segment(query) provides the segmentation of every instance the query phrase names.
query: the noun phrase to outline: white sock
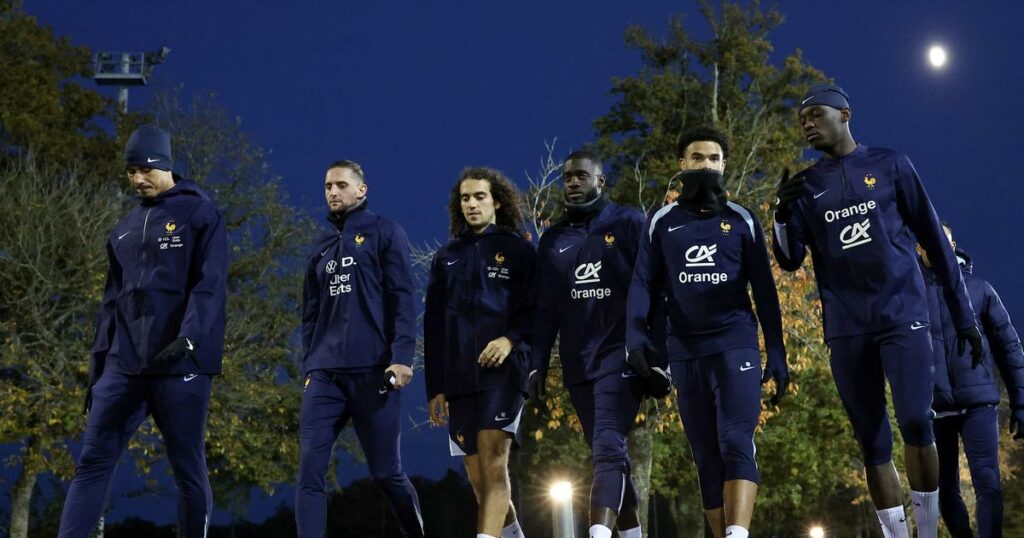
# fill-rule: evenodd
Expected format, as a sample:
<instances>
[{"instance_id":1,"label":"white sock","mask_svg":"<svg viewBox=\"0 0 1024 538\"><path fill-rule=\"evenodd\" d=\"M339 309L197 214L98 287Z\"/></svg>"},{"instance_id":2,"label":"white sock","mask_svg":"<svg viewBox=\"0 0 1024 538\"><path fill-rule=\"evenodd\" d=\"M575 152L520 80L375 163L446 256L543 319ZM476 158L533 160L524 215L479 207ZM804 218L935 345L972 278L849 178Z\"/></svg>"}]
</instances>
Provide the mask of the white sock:
<instances>
[{"instance_id":1,"label":"white sock","mask_svg":"<svg viewBox=\"0 0 1024 538\"><path fill-rule=\"evenodd\" d=\"M477 533L476 538L498 538L487 534L481 533Z\"/></svg>"},{"instance_id":2,"label":"white sock","mask_svg":"<svg viewBox=\"0 0 1024 538\"><path fill-rule=\"evenodd\" d=\"M619 529L619 538L642 538L642 532L641 525L633 528L624 530Z\"/></svg>"},{"instance_id":3,"label":"white sock","mask_svg":"<svg viewBox=\"0 0 1024 538\"><path fill-rule=\"evenodd\" d=\"M748 529L738 525L731 525L725 528L725 537L730 538L749 538L749 533Z\"/></svg>"},{"instance_id":4,"label":"white sock","mask_svg":"<svg viewBox=\"0 0 1024 538\"><path fill-rule=\"evenodd\" d=\"M876 510L877 516L880 522L884 537L887 538L910 538L909 531L903 505L898 506L882 510Z\"/></svg>"},{"instance_id":5,"label":"white sock","mask_svg":"<svg viewBox=\"0 0 1024 538\"><path fill-rule=\"evenodd\" d=\"M500 538L524 538L524 535L517 519L510 524L502 529Z\"/></svg>"},{"instance_id":6,"label":"white sock","mask_svg":"<svg viewBox=\"0 0 1024 538\"><path fill-rule=\"evenodd\" d=\"M597 524L591 526L589 530L590 538L612 538L612 533L611 529L607 527L602 525Z\"/></svg>"},{"instance_id":7,"label":"white sock","mask_svg":"<svg viewBox=\"0 0 1024 538\"><path fill-rule=\"evenodd\" d=\"M914 515L917 525L919 538L929 538L937 536L939 510L938 499L938 490L927 492L919 492L911 490L911 498L914 508Z\"/></svg>"}]
</instances>

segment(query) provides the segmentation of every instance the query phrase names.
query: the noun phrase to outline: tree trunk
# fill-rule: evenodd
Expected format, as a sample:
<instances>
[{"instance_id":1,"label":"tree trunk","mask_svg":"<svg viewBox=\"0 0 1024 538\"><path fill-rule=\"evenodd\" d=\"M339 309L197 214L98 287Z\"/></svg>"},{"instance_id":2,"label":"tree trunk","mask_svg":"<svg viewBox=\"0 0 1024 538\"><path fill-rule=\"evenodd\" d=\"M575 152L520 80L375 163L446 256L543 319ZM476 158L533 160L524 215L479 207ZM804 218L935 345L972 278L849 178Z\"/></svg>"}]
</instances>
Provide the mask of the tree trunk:
<instances>
[{"instance_id":1,"label":"tree trunk","mask_svg":"<svg viewBox=\"0 0 1024 538\"><path fill-rule=\"evenodd\" d=\"M628 449L632 464L631 476L637 489L638 501L637 513L645 537L648 535L649 529L648 520L651 482L650 480L653 461L653 429L659 418L658 408L654 405L650 405L649 400L645 400L641 407L641 412L646 414L645 420L640 424L634 427L628 438Z\"/></svg>"},{"instance_id":2,"label":"tree trunk","mask_svg":"<svg viewBox=\"0 0 1024 538\"><path fill-rule=\"evenodd\" d=\"M39 474L27 467L23 467L13 487L12 494L10 533L10 538L27 538L29 529L30 503L33 491Z\"/></svg>"}]
</instances>

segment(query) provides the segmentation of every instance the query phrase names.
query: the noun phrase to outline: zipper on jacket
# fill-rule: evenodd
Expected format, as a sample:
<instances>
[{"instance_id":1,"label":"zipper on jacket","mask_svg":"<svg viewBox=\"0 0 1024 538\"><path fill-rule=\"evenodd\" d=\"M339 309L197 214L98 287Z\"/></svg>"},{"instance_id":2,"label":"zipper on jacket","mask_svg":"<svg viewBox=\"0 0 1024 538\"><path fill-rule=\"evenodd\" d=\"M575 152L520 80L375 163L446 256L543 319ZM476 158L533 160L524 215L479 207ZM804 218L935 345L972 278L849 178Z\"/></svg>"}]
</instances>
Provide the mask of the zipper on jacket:
<instances>
[{"instance_id":1,"label":"zipper on jacket","mask_svg":"<svg viewBox=\"0 0 1024 538\"><path fill-rule=\"evenodd\" d=\"M842 183L842 195L845 200L849 192L847 177L845 171L845 155L839 159L841 171Z\"/></svg>"},{"instance_id":2,"label":"zipper on jacket","mask_svg":"<svg viewBox=\"0 0 1024 538\"><path fill-rule=\"evenodd\" d=\"M145 217L140 244L140 253L139 258L140 274L136 288L141 287L145 269L144 263L146 258L145 243L145 237L148 225L148 220L153 208L151 207L147 212ZM145 315L140 316L141 352L146 354L147 346L147 334L145 330ZM143 369L143 365L139 363L138 367L140 374ZM146 365L148 367L148 362L151 357L145 357Z\"/></svg>"}]
</instances>

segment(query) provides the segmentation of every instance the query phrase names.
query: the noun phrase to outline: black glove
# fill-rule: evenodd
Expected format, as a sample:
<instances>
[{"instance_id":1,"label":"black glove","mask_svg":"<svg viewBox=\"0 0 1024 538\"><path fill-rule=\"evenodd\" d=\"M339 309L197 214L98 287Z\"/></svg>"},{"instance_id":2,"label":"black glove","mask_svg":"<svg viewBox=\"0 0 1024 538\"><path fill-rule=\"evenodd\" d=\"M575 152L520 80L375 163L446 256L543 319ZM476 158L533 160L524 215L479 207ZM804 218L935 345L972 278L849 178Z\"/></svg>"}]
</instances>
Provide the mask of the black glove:
<instances>
[{"instance_id":1,"label":"black glove","mask_svg":"<svg viewBox=\"0 0 1024 538\"><path fill-rule=\"evenodd\" d=\"M539 410L543 414L547 414L548 411L545 399L546 391L546 371L534 370L529 373L527 384L527 397L532 406Z\"/></svg>"},{"instance_id":2,"label":"black glove","mask_svg":"<svg viewBox=\"0 0 1024 538\"><path fill-rule=\"evenodd\" d=\"M1011 409L1011 413L1009 421L1009 432L1013 435L1013 439L1016 440L1024 439L1024 408L1018 408L1014 409Z\"/></svg>"},{"instance_id":3,"label":"black glove","mask_svg":"<svg viewBox=\"0 0 1024 538\"><path fill-rule=\"evenodd\" d=\"M186 359L192 360L195 363L195 346L193 342L186 337L178 337L152 359L151 366L169 366L180 362Z\"/></svg>"},{"instance_id":4,"label":"black glove","mask_svg":"<svg viewBox=\"0 0 1024 538\"><path fill-rule=\"evenodd\" d=\"M974 325L968 328L959 330L956 337L957 344L958 356L963 355L967 344L969 341L971 348L972 364L972 368L975 368L981 364L984 356L982 335L978 326Z\"/></svg>"},{"instance_id":5,"label":"black glove","mask_svg":"<svg viewBox=\"0 0 1024 538\"><path fill-rule=\"evenodd\" d=\"M380 394L385 394L386 392L396 390L395 386L396 376L394 372L385 370L383 375L379 391Z\"/></svg>"},{"instance_id":6,"label":"black glove","mask_svg":"<svg viewBox=\"0 0 1024 538\"><path fill-rule=\"evenodd\" d=\"M92 385L87 387L85 397L83 403L83 415L88 416L89 412L91 409L93 398L93 389Z\"/></svg>"},{"instance_id":7,"label":"black glove","mask_svg":"<svg viewBox=\"0 0 1024 538\"><path fill-rule=\"evenodd\" d=\"M628 352L626 359L627 364L630 366L637 375L643 378L648 378L651 374L651 370L646 359L644 350L640 349L634 351Z\"/></svg>"},{"instance_id":8,"label":"black glove","mask_svg":"<svg viewBox=\"0 0 1024 538\"><path fill-rule=\"evenodd\" d=\"M800 175L796 177L790 178L790 170L786 168L779 183L776 200L776 211L778 220L787 220L791 213L791 204L795 201L805 196L809 192L805 184L805 180L804 176Z\"/></svg>"},{"instance_id":9,"label":"black glove","mask_svg":"<svg viewBox=\"0 0 1024 538\"><path fill-rule=\"evenodd\" d=\"M666 397L671 393L672 383L670 374L659 367L652 367L649 371L649 376L647 379L647 392L649 396L658 399Z\"/></svg>"},{"instance_id":10,"label":"black glove","mask_svg":"<svg viewBox=\"0 0 1024 538\"><path fill-rule=\"evenodd\" d=\"M787 363L784 360L777 362L769 360L766 365L762 380L762 384L768 383L769 379L774 379L776 384L775 394L769 400L770 405L777 406L786 392L790 380Z\"/></svg>"}]
</instances>

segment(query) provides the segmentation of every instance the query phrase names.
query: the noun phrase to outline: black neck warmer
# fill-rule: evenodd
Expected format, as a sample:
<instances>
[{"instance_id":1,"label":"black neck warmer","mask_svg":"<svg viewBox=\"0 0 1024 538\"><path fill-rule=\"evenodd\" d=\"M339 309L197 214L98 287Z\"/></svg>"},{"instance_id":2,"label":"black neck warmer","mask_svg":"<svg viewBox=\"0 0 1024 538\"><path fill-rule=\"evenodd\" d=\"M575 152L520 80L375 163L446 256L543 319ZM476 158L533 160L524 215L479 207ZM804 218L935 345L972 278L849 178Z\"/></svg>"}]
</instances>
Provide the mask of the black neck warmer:
<instances>
[{"instance_id":1,"label":"black neck warmer","mask_svg":"<svg viewBox=\"0 0 1024 538\"><path fill-rule=\"evenodd\" d=\"M724 179L721 172L709 169L687 170L679 174L682 184L679 200L679 204L692 213L699 216L711 216L720 214L724 211L728 198L724 188Z\"/></svg>"},{"instance_id":2,"label":"black neck warmer","mask_svg":"<svg viewBox=\"0 0 1024 538\"><path fill-rule=\"evenodd\" d=\"M571 224L584 224L588 222L592 219L607 205L608 201L603 195L597 194L594 190L595 195L593 199L582 203L576 204L566 201L564 203L564 209L566 220Z\"/></svg>"}]
</instances>

